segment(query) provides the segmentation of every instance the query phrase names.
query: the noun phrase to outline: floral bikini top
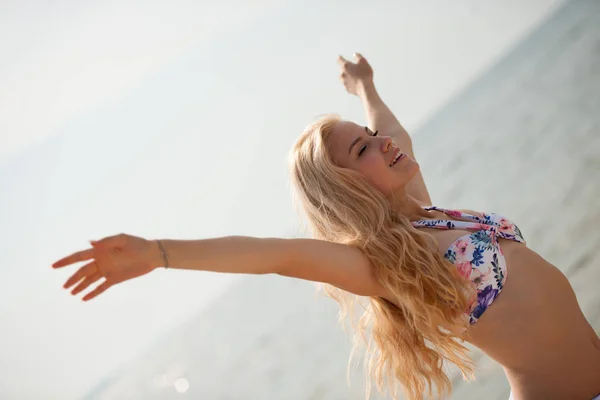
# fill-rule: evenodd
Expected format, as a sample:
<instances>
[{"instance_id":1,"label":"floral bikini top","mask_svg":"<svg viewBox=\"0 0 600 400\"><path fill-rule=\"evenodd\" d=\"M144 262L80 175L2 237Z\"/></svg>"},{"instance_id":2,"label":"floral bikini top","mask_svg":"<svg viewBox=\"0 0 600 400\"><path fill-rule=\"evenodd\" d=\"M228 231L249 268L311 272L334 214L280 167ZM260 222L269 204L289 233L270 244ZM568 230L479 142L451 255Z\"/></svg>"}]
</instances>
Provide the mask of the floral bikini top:
<instances>
[{"instance_id":1,"label":"floral bikini top","mask_svg":"<svg viewBox=\"0 0 600 400\"><path fill-rule=\"evenodd\" d=\"M469 230L474 232L460 237L451 244L443 256L456 266L460 274L475 284L477 290L470 296L468 308L465 312L469 317L470 324L474 325L485 311L493 302L502 290L507 274L505 257L498 242L498 238L513 240L521 243L525 242L519 228L512 222L500 215L493 213L482 213L478 216L455 210L449 210L433 206L424 209L442 212L449 216L461 220L423 220L413 221L412 225L417 228L458 229Z\"/></svg>"}]
</instances>

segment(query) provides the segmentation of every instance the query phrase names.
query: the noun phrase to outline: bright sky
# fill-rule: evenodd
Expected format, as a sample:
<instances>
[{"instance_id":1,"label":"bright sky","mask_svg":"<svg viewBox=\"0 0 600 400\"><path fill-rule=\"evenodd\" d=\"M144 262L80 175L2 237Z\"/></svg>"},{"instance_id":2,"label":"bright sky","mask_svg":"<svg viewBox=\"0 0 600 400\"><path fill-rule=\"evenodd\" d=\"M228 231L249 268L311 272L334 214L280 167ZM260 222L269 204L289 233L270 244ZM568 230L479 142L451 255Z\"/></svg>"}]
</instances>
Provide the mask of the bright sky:
<instances>
[{"instance_id":1,"label":"bright sky","mask_svg":"<svg viewBox=\"0 0 600 400\"><path fill-rule=\"evenodd\" d=\"M52 271L52 261L87 246L87 240L124 232L151 238L200 238L235 234L259 236L294 235L297 231L295 214L291 205L285 165L287 151L304 126L317 114L335 112L364 123L359 102L345 93L337 78L336 55L361 51L373 64L380 93L410 131L489 66L563 1L559 0L502 1L485 0L433 1L325 2L228 1L120 2L23 2L15 0L0 4L0 261L3 278L0 282L0 398L79 398L103 377L150 346L160 335L192 316L232 282L232 276L180 271L161 271L114 288L90 303L83 303L60 288L73 270Z\"/></svg>"}]
</instances>

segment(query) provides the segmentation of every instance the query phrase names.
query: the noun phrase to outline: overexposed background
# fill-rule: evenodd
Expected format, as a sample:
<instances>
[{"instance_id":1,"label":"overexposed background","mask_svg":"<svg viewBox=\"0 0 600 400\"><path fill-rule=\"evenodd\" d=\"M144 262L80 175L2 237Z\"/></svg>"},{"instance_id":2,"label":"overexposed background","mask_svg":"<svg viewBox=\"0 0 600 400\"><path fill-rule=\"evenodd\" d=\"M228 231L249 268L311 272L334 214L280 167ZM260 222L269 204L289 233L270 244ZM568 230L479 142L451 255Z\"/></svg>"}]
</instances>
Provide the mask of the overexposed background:
<instances>
[{"instance_id":1,"label":"overexposed background","mask_svg":"<svg viewBox=\"0 0 600 400\"><path fill-rule=\"evenodd\" d=\"M280 2L267 0L247 2L67 2L5 1L0 4L0 267L4 273L0 286L0 397L8 399L35 398L79 398L107 374L145 350L163 333L189 319L229 286L234 276L163 270L113 288L96 300L84 304L60 288L72 270L52 271L50 263L70 252L87 247L87 240L124 232L151 238L197 238L236 234L260 236L290 236L298 229L289 193L285 160L289 147L306 124L319 113L334 112L358 121L364 121L358 100L346 94L337 77L336 55L361 51L373 65L379 91L406 127L411 131L506 52L563 2L557 0L503 1L414 1Z\"/></svg>"}]
</instances>

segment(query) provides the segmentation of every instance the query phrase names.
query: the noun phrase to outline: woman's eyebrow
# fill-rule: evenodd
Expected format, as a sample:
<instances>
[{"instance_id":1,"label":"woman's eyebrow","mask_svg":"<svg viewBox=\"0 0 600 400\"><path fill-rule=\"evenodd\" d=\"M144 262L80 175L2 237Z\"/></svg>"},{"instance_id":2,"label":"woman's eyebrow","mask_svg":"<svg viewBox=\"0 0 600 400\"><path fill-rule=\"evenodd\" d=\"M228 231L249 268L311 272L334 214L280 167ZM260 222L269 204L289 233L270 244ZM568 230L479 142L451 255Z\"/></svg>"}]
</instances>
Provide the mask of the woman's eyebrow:
<instances>
[{"instance_id":1,"label":"woman's eyebrow","mask_svg":"<svg viewBox=\"0 0 600 400\"><path fill-rule=\"evenodd\" d=\"M358 138L354 139L349 148L349 154L351 154L352 149L361 139L361 137L356 137Z\"/></svg>"},{"instance_id":2,"label":"woman's eyebrow","mask_svg":"<svg viewBox=\"0 0 600 400\"><path fill-rule=\"evenodd\" d=\"M349 148L349 154L351 154L352 148L360 141L361 137L357 137L351 144ZM369 135L368 127L366 125L364 128L367 135Z\"/></svg>"}]
</instances>

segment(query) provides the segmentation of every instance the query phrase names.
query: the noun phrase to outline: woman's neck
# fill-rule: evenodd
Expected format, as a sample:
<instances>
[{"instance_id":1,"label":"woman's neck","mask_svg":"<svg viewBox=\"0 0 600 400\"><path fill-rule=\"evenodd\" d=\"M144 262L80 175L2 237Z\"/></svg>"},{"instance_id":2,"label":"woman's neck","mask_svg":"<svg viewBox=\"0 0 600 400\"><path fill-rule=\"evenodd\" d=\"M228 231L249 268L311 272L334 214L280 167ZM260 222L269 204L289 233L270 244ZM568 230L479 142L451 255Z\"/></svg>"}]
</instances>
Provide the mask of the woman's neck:
<instances>
[{"instance_id":1,"label":"woman's neck","mask_svg":"<svg viewBox=\"0 0 600 400\"><path fill-rule=\"evenodd\" d=\"M395 211L405 216L411 221L415 221L417 220L431 218L430 212L424 209L423 205L409 195L404 194L401 196L394 196L394 199L392 201L392 206Z\"/></svg>"}]
</instances>

